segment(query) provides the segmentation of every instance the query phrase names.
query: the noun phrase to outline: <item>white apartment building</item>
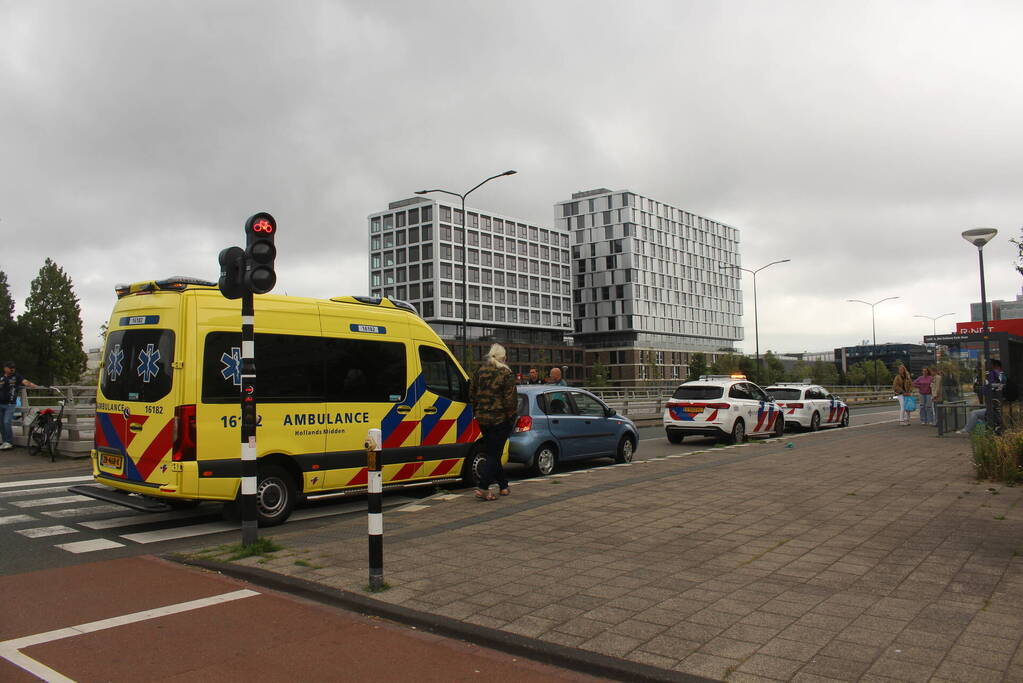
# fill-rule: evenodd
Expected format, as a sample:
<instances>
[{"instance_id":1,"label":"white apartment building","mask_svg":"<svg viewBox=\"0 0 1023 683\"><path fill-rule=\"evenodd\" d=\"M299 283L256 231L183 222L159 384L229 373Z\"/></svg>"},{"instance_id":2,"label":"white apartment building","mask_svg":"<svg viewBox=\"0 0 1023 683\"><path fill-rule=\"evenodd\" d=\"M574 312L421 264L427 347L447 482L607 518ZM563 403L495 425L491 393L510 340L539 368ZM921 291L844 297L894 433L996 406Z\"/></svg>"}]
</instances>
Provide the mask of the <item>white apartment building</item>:
<instances>
[{"instance_id":1,"label":"white apartment building","mask_svg":"<svg viewBox=\"0 0 1023 683\"><path fill-rule=\"evenodd\" d=\"M555 228L571 235L573 286L574 340L588 350L587 363L599 362L612 367L611 379L617 382L651 379L683 379L692 352L704 352L709 365L719 352L732 351L735 343L743 338L741 276L739 249L739 229L627 190L599 189L574 193L570 200L555 203Z\"/></svg>"},{"instance_id":2,"label":"white apartment building","mask_svg":"<svg viewBox=\"0 0 1023 683\"><path fill-rule=\"evenodd\" d=\"M370 239L369 263L370 293L375 296L391 296L413 303L422 316L445 340L461 345L463 315L467 326L469 346L477 360L495 340L509 346L509 365L520 366L541 363L583 367L581 353L577 361L565 348L564 336L571 333L571 278L568 235L565 229L551 228L480 209L466 207L464 236L460 203L420 196L389 203L388 209L368 215Z\"/></svg>"}]
</instances>

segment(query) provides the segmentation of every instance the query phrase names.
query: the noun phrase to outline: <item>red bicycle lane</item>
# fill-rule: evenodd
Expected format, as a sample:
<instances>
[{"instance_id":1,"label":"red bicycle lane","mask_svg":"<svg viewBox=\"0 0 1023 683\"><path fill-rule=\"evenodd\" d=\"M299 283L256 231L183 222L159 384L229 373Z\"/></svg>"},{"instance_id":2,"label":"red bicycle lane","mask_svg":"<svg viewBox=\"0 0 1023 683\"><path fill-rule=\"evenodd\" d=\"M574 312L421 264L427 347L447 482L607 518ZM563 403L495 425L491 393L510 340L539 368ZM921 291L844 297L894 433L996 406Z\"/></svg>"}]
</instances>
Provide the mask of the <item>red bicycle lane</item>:
<instances>
[{"instance_id":1,"label":"red bicycle lane","mask_svg":"<svg viewBox=\"0 0 1023 683\"><path fill-rule=\"evenodd\" d=\"M374 617L368 617L271 591L211 572L179 565L149 555L0 577L0 681L235 680L365 680L478 681L484 675L520 681L594 681L592 677L417 630Z\"/></svg>"}]
</instances>

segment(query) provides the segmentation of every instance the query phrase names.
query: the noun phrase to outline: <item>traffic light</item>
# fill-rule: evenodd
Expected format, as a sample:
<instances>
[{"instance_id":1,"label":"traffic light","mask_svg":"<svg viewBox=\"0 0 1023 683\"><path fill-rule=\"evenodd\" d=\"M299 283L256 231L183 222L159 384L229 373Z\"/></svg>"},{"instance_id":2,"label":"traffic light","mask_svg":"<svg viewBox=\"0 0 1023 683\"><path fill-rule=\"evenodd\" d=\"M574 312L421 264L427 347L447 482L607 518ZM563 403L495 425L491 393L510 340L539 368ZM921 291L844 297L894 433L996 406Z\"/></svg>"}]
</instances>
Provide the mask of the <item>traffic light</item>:
<instances>
[{"instance_id":1,"label":"traffic light","mask_svg":"<svg viewBox=\"0 0 1023 683\"><path fill-rule=\"evenodd\" d=\"M243 282L244 288L256 294L262 294L272 290L276 282L276 274L274 270L274 260L277 252L274 243L276 228L275 218L268 213L262 212L251 216L245 224L246 242Z\"/></svg>"},{"instance_id":2,"label":"traffic light","mask_svg":"<svg viewBox=\"0 0 1023 683\"><path fill-rule=\"evenodd\" d=\"M239 247L233 246L220 250L219 259L221 271L218 286L224 297L228 299L240 299L244 292L243 272L244 272L245 251Z\"/></svg>"}]
</instances>

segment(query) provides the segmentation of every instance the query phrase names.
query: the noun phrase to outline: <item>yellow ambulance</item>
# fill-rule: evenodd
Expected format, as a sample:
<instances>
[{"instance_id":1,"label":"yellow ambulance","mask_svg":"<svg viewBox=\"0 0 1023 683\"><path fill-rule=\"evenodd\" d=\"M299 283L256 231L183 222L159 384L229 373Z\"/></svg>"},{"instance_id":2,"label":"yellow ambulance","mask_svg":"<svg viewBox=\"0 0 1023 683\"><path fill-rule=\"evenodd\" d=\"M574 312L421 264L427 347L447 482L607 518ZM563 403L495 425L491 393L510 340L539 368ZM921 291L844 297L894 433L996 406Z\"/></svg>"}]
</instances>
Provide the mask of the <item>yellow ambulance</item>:
<instances>
[{"instance_id":1,"label":"yellow ambulance","mask_svg":"<svg viewBox=\"0 0 1023 683\"><path fill-rule=\"evenodd\" d=\"M330 300L259 294L255 299L255 347L257 404L258 514L263 527L285 522L298 500L364 492L367 482L365 441L369 428L382 429L384 487L475 480L483 457L477 441L481 433L469 406L467 377L436 333L403 301L365 297L337 297ZM239 494L241 470L240 447L241 321L240 302L225 299L214 283L186 277L118 286L100 370L92 467L97 486L73 487L79 493L147 511L194 505L201 501L234 502Z\"/></svg>"}]
</instances>

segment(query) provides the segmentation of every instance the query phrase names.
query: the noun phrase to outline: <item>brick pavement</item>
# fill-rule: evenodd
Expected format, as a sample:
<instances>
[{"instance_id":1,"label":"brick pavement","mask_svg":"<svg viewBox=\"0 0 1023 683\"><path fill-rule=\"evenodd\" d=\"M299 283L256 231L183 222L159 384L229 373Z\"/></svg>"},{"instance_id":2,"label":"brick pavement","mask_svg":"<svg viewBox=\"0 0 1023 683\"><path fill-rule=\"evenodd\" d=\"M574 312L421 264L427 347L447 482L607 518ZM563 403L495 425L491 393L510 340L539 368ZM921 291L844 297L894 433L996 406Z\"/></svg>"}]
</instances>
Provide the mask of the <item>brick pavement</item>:
<instances>
[{"instance_id":1,"label":"brick pavement","mask_svg":"<svg viewBox=\"0 0 1023 683\"><path fill-rule=\"evenodd\" d=\"M1023 539L1022 489L973 480L965 438L935 438L931 429L889 423L810 434L617 466L595 467L513 485L513 496L483 504L467 493L442 492L422 502L426 507L386 513L385 577L391 589L372 598L413 610L674 671L730 681L1023 681ZM269 559L250 558L236 562L366 596L365 519L348 519L301 531L270 532L285 548ZM647 442L641 454L673 453L667 442Z\"/></svg>"}]
</instances>

